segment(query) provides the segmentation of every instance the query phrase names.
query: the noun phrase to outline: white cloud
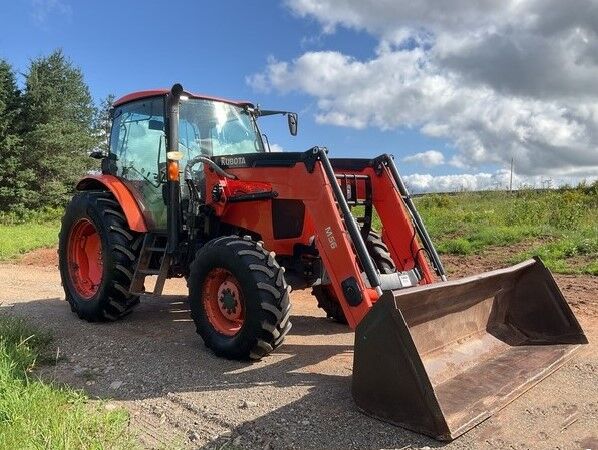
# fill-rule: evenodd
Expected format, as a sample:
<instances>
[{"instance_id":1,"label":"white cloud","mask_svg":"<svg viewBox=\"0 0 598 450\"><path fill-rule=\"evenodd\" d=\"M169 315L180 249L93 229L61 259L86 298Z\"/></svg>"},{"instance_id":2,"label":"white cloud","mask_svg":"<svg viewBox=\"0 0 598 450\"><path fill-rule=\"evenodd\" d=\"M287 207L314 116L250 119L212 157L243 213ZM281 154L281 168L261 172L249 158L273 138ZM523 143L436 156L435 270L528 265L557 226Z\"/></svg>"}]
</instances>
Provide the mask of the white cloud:
<instances>
[{"instance_id":1,"label":"white cloud","mask_svg":"<svg viewBox=\"0 0 598 450\"><path fill-rule=\"evenodd\" d=\"M490 164L506 167L513 156L519 173L528 175L579 176L598 174L598 66L598 2L579 0L574 8L567 2L552 0L470 2L466 0L440 2L396 0L294 0L286 3L298 16L316 18L322 25L323 31L330 33L340 26L368 31L380 41L374 56L363 60L335 51L309 51L288 62L270 58L265 70L248 78L248 82L257 89L284 91L299 90L317 99L317 122L357 128L372 126L382 129L415 128L428 135L450 140L458 151L450 164L469 169Z\"/></svg>"},{"instance_id":2,"label":"white cloud","mask_svg":"<svg viewBox=\"0 0 598 450\"><path fill-rule=\"evenodd\" d=\"M285 151L283 147L275 143L271 143L273 144L270 144L270 151L273 152L283 152Z\"/></svg>"},{"instance_id":3,"label":"white cloud","mask_svg":"<svg viewBox=\"0 0 598 450\"><path fill-rule=\"evenodd\" d=\"M408 163L417 163L421 164L425 166L433 166L440 165L444 163L444 154L436 150L429 150L427 151L418 153L404 157L401 161Z\"/></svg>"},{"instance_id":4,"label":"white cloud","mask_svg":"<svg viewBox=\"0 0 598 450\"><path fill-rule=\"evenodd\" d=\"M510 182L510 172L507 170L499 170L493 173L487 173L483 172L471 174L447 175L415 174L403 176L403 178L410 191L414 193L437 192L447 192L493 190L505 190L509 188ZM558 177L528 176L513 174L513 189L518 189L523 187L544 188L555 188L566 184L571 185L576 185L584 180L589 183L594 182L598 176L584 177Z\"/></svg>"},{"instance_id":5,"label":"white cloud","mask_svg":"<svg viewBox=\"0 0 598 450\"><path fill-rule=\"evenodd\" d=\"M31 0L31 5L30 14L36 24L43 25L47 22L48 17L55 14L69 18L72 16L72 7L60 0Z\"/></svg>"},{"instance_id":6,"label":"white cloud","mask_svg":"<svg viewBox=\"0 0 598 450\"><path fill-rule=\"evenodd\" d=\"M430 174L418 174L408 175L403 177L406 184L410 190L415 193L428 192L474 191L494 188L497 189L505 189L508 185L508 179L504 180L503 174L478 173L476 174L448 175L434 176Z\"/></svg>"}]
</instances>

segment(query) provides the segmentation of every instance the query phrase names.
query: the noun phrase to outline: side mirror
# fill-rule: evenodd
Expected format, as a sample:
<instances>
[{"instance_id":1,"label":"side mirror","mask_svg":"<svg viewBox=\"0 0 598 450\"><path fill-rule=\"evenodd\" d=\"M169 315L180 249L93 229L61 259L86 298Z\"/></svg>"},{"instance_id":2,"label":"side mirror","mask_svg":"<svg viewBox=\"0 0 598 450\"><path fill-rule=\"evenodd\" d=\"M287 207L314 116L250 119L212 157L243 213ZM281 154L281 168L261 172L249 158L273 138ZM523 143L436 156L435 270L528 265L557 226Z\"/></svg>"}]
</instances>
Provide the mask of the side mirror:
<instances>
[{"instance_id":1,"label":"side mirror","mask_svg":"<svg viewBox=\"0 0 598 450\"><path fill-rule=\"evenodd\" d=\"M298 127L298 117L297 113L288 112L287 114L289 131L292 136L296 136L297 135Z\"/></svg>"}]
</instances>

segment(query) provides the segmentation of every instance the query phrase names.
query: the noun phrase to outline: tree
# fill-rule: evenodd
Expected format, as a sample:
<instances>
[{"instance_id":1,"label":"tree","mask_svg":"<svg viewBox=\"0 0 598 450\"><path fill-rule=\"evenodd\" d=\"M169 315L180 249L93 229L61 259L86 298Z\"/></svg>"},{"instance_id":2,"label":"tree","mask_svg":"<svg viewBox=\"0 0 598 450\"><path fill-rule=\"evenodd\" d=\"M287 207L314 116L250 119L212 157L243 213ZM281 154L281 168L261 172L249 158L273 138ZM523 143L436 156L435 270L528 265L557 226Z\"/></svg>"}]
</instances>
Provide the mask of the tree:
<instances>
[{"instance_id":1,"label":"tree","mask_svg":"<svg viewBox=\"0 0 598 450\"><path fill-rule=\"evenodd\" d=\"M90 93L80 70L59 50L46 57L41 57L31 61L25 80L25 92L23 96L21 117L23 125L25 151L22 156L25 166L33 171L35 178L31 186L37 194L29 206L60 206L67 202L78 178L93 165L88 155L88 151L99 143L94 131L94 119L95 111Z\"/></svg>"},{"instance_id":2,"label":"tree","mask_svg":"<svg viewBox=\"0 0 598 450\"><path fill-rule=\"evenodd\" d=\"M61 50L57 50L46 57L41 57L31 61L26 78L26 86L23 98L23 107L24 115L30 125L62 121L76 124L90 132L94 115L94 106L88 87L84 81L82 72L79 68L74 66Z\"/></svg>"},{"instance_id":3,"label":"tree","mask_svg":"<svg viewBox=\"0 0 598 450\"><path fill-rule=\"evenodd\" d=\"M17 87L14 73L9 63L4 60L0 60L0 133L5 134L8 129L13 127L15 123L15 119L18 114L18 110L20 101L20 93Z\"/></svg>"},{"instance_id":4,"label":"tree","mask_svg":"<svg viewBox=\"0 0 598 450\"><path fill-rule=\"evenodd\" d=\"M23 150L23 144L20 135L21 125L19 121L20 107L20 93L17 87L14 73L10 65L5 60L0 60L0 154L1 158L0 171L0 211L25 209L31 200L36 198L36 193L30 189L35 176L34 172L24 165L21 157Z\"/></svg>"}]
</instances>

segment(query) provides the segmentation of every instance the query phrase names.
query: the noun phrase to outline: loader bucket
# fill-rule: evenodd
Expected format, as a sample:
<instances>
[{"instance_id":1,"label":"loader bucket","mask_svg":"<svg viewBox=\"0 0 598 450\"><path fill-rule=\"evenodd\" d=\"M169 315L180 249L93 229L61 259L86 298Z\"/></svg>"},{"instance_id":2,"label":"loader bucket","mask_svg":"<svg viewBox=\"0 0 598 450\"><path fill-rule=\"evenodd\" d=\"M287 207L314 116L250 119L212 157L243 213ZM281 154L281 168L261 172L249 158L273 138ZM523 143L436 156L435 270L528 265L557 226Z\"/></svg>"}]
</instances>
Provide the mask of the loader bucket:
<instances>
[{"instance_id":1,"label":"loader bucket","mask_svg":"<svg viewBox=\"0 0 598 450\"><path fill-rule=\"evenodd\" d=\"M352 393L358 408L376 418L443 440L452 440L492 415L562 365L580 345L587 343L584 333L551 275L538 258L511 267L457 280L384 293L356 329Z\"/></svg>"}]
</instances>

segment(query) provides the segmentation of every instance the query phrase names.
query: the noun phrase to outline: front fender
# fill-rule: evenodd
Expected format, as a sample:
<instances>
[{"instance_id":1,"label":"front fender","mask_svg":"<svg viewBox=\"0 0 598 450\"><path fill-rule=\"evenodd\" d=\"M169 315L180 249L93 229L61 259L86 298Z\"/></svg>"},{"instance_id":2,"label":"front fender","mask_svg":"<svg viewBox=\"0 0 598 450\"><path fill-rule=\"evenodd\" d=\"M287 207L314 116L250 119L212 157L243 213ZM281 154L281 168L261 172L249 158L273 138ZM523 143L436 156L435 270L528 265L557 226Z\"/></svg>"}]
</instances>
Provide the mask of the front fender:
<instances>
[{"instance_id":1,"label":"front fender","mask_svg":"<svg viewBox=\"0 0 598 450\"><path fill-rule=\"evenodd\" d=\"M116 200L120 205L125 215L129 228L134 231L144 233L148 231L141 208L131 192L120 179L112 175L104 174L100 175L88 175L79 181L76 186L77 190L81 191L102 189L109 190L114 196Z\"/></svg>"}]
</instances>

